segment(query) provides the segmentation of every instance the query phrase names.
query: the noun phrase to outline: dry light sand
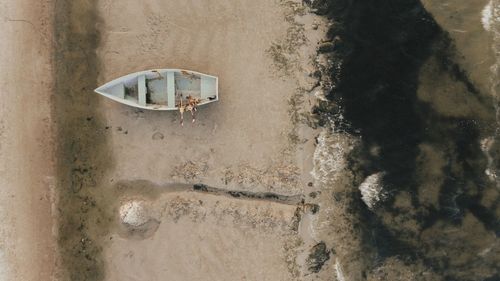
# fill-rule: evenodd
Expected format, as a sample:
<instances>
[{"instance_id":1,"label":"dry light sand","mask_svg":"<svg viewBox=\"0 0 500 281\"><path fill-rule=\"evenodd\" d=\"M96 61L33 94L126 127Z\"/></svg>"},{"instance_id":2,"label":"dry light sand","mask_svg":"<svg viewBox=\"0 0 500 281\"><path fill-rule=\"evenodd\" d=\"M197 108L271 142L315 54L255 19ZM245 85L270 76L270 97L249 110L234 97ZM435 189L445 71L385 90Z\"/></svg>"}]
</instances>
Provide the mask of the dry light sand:
<instances>
[{"instance_id":1,"label":"dry light sand","mask_svg":"<svg viewBox=\"0 0 500 281\"><path fill-rule=\"evenodd\" d=\"M55 238L52 231L51 204L53 197L51 192L55 184L55 176L53 156L53 135L50 108L50 100L53 93L51 56L52 52L51 7L47 1L26 1L0 1L0 33L2 37L0 41L0 80L2 101L0 105L0 219L2 223L0 230L0 280L51 280L55 264Z\"/></svg>"}]
</instances>

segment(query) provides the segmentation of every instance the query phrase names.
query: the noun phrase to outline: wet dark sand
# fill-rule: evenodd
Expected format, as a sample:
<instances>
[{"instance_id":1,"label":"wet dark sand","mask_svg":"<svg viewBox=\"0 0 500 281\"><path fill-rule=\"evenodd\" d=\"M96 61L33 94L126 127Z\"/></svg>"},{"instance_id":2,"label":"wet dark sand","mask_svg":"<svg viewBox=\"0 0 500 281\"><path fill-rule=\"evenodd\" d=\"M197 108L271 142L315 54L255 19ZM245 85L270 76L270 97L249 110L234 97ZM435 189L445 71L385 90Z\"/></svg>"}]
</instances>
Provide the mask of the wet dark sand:
<instances>
[{"instance_id":1,"label":"wet dark sand","mask_svg":"<svg viewBox=\"0 0 500 281\"><path fill-rule=\"evenodd\" d=\"M92 92L97 83L99 64L95 51L100 39L96 24L100 21L96 9L96 1L57 1L56 9L55 32L56 36L55 73L56 80L53 112L57 125L57 156L59 228L59 243L62 268L68 273L62 279L69 280L103 280L102 236L106 234L111 220L105 208L107 199L102 188L102 176L112 164L111 148L107 145L102 116L97 110L99 99Z\"/></svg>"}]
</instances>

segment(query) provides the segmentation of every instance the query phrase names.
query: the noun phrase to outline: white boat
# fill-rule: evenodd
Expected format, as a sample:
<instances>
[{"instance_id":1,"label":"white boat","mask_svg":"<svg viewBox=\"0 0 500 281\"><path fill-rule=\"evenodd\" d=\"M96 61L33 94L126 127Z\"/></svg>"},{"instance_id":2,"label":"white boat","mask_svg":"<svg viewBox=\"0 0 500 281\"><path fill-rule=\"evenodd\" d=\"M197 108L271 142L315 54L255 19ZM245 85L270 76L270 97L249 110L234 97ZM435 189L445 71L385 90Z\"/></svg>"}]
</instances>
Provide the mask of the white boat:
<instances>
[{"instance_id":1,"label":"white boat","mask_svg":"<svg viewBox=\"0 0 500 281\"><path fill-rule=\"evenodd\" d=\"M198 106L214 102L218 100L218 78L216 77L193 71L177 69L155 69L153 70L141 71L123 76L109 82L95 89L95 92L118 102L138 108L153 110L178 110L181 103L186 104L188 97L199 99Z\"/></svg>"}]
</instances>

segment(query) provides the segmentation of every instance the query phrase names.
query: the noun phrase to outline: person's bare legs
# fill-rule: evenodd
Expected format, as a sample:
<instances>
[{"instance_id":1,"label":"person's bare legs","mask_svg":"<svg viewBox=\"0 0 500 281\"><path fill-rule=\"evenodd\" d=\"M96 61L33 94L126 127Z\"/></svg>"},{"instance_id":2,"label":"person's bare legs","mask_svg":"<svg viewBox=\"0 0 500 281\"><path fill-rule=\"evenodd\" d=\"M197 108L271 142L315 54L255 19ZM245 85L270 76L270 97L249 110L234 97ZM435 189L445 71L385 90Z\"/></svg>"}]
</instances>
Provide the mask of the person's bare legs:
<instances>
[{"instance_id":1,"label":"person's bare legs","mask_svg":"<svg viewBox=\"0 0 500 281\"><path fill-rule=\"evenodd\" d=\"M180 118L180 123L182 127L183 125L183 116L185 109L185 107L181 105L179 106Z\"/></svg>"},{"instance_id":2,"label":"person's bare legs","mask_svg":"<svg viewBox=\"0 0 500 281\"><path fill-rule=\"evenodd\" d=\"M191 104L189 104L186 106L186 110L190 111L192 118L192 123L196 122L195 121L194 108Z\"/></svg>"}]
</instances>

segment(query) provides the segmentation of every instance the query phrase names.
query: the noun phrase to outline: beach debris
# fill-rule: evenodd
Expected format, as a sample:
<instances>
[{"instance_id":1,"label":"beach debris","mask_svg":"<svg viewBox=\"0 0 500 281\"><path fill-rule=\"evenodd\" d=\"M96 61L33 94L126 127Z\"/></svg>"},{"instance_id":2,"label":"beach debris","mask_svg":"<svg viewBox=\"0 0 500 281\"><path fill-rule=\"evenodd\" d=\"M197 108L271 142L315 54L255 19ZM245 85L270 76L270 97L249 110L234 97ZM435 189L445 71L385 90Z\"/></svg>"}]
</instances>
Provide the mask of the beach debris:
<instances>
[{"instance_id":1,"label":"beach debris","mask_svg":"<svg viewBox=\"0 0 500 281\"><path fill-rule=\"evenodd\" d=\"M309 266L309 271L316 273L318 273L322 268L326 261L330 260L330 250L329 250L324 242L320 242L311 248L309 256L307 260L307 262Z\"/></svg>"},{"instance_id":2,"label":"beach debris","mask_svg":"<svg viewBox=\"0 0 500 281\"><path fill-rule=\"evenodd\" d=\"M335 49L335 44L333 42L329 41L325 42L324 42L318 46L318 52L321 53L330 53L334 51Z\"/></svg>"},{"instance_id":3,"label":"beach debris","mask_svg":"<svg viewBox=\"0 0 500 281\"><path fill-rule=\"evenodd\" d=\"M201 177L205 175L208 170L208 164L206 160L201 159L196 161L188 161L179 165L175 167L173 173L171 174L172 178L177 179L184 179L185 182L191 182L198 181Z\"/></svg>"}]
</instances>

